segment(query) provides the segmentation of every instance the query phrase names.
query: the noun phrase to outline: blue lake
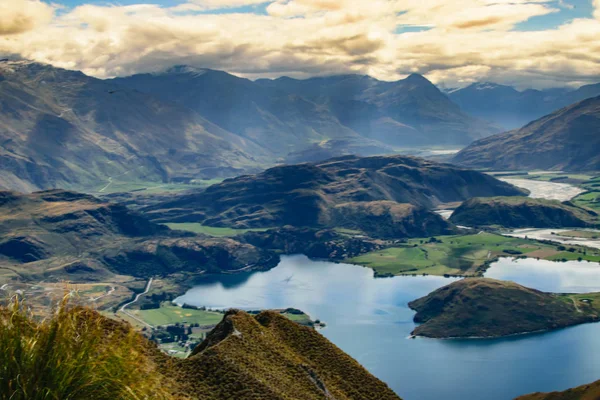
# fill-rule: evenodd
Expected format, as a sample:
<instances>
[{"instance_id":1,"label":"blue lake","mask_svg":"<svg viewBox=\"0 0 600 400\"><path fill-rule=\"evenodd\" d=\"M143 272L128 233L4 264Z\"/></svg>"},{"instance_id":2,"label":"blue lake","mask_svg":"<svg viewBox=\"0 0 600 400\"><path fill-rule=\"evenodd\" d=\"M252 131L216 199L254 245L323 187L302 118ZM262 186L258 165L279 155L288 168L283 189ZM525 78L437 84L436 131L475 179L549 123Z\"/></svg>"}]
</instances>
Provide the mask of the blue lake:
<instances>
[{"instance_id":1,"label":"blue lake","mask_svg":"<svg viewBox=\"0 0 600 400\"><path fill-rule=\"evenodd\" d=\"M358 266L310 260L304 256L285 256L277 267L269 271L236 275L206 277L175 302L218 308L262 309L295 307L307 312L312 318L324 321L328 326L320 332L358 361L406 400L469 400L473 399L506 400L528 392L561 390L600 379L600 324L587 324L548 333L489 340L453 340L407 339L415 325L412 321L414 312L407 307L407 303L453 281L443 277L399 277L374 279L372 270ZM509 279L540 290L560 292L579 292L600 291L600 265L592 263L554 263L545 261L501 259L490 268L487 275L498 279Z\"/></svg>"}]
</instances>

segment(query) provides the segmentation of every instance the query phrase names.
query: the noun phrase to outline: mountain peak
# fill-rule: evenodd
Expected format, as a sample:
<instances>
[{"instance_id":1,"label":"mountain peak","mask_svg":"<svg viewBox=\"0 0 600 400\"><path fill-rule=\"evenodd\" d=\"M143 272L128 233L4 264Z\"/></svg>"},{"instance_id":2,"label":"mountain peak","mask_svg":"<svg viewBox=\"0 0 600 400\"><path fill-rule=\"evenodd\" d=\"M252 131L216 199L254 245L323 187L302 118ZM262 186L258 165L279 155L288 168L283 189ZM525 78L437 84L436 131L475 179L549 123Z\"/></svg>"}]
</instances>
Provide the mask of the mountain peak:
<instances>
[{"instance_id":1,"label":"mountain peak","mask_svg":"<svg viewBox=\"0 0 600 400\"><path fill-rule=\"evenodd\" d=\"M417 73L412 73L406 78L405 79L406 82L423 83L433 85L432 82L422 75Z\"/></svg>"},{"instance_id":2,"label":"mountain peak","mask_svg":"<svg viewBox=\"0 0 600 400\"><path fill-rule=\"evenodd\" d=\"M168 75L187 74L195 76L200 76L205 74L211 70L204 68L199 68L187 65L175 65L161 72L157 73L157 75Z\"/></svg>"}]
</instances>

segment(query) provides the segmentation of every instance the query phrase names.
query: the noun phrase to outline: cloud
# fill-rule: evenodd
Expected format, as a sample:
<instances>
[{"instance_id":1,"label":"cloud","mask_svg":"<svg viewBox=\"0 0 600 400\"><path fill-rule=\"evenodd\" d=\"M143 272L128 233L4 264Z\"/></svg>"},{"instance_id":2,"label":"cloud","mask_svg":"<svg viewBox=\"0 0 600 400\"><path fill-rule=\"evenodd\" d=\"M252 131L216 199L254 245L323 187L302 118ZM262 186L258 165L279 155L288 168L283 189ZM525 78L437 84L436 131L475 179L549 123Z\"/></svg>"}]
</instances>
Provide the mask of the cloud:
<instances>
[{"instance_id":1,"label":"cloud","mask_svg":"<svg viewBox=\"0 0 600 400\"><path fill-rule=\"evenodd\" d=\"M364 73L386 80L400 79L412 72L421 73L436 82L449 86L464 85L477 80L492 80L508 84L543 87L568 84L600 81L600 21L592 17L573 20L555 29L531 32L514 31L516 25L533 17L557 12L556 1L532 0L415 0L271 0L267 6L267 15L234 13L207 14L195 12L214 7L235 7L264 3L257 0L197 0L170 8L147 4L124 6L84 5L52 17L51 7L29 1L42 6L51 13L25 30L6 30L0 32L0 52L19 54L24 57L66 68L77 69L94 76L107 77L160 70L176 64L183 64L220 69L250 77L274 77L285 75L300 77L341 73ZM398 31L398 27L429 26L428 30L410 32ZM595 0L596 18L600 9L600 0Z\"/></svg>"},{"instance_id":2,"label":"cloud","mask_svg":"<svg viewBox=\"0 0 600 400\"><path fill-rule=\"evenodd\" d=\"M199 6L203 9L223 9L250 6L267 3L270 1L266 0L192 0L192 4L193 3Z\"/></svg>"},{"instance_id":3,"label":"cloud","mask_svg":"<svg viewBox=\"0 0 600 400\"><path fill-rule=\"evenodd\" d=\"M0 36L17 34L25 32L48 23L52 19L53 13L53 9L48 5L37 0L5 0L0 2Z\"/></svg>"}]
</instances>

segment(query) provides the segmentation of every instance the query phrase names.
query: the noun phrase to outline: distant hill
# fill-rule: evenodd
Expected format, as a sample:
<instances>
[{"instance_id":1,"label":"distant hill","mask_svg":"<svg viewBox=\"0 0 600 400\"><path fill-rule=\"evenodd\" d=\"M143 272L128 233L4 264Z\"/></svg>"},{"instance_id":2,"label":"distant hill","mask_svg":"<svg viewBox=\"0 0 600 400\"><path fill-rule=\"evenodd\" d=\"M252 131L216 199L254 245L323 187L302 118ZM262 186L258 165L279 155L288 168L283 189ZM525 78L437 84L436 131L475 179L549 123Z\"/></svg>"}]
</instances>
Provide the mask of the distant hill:
<instances>
[{"instance_id":1,"label":"distant hill","mask_svg":"<svg viewBox=\"0 0 600 400\"><path fill-rule=\"evenodd\" d=\"M453 212L450 219L454 224L472 227L490 226L492 225L510 228L523 228L527 227L546 228L577 227L591 227L600 225L599 215L594 211L585 209L568 202L563 203L553 200L537 199L526 197L494 197L490 198L473 198L466 201Z\"/></svg>"},{"instance_id":2,"label":"distant hill","mask_svg":"<svg viewBox=\"0 0 600 400\"><path fill-rule=\"evenodd\" d=\"M536 121L532 122L520 129L492 136L475 142L455 155L451 162L461 165L478 168L486 168L500 170L525 170L540 169L544 170L589 171L600 170L600 101L600 97L595 97L580 102L559 110Z\"/></svg>"},{"instance_id":3,"label":"distant hill","mask_svg":"<svg viewBox=\"0 0 600 400\"><path fill-rule=\"evenodd\" d=\"M313 144L301 150L290 153L285 157L284 162L287 164L294 164L306 162L317 162L326 160L332 158L348 155L367 156L386 154L394 154L395 150L392 146L386 145L380 142L361 137L359 138L344 138L327 140Z\"/></svg>"},{"instance_id":4,"label":"distant hill","mask_svg":"<svg viewBox=\"0 0 600 400\"><path fill-rule=\"evenodd\" d=\"M150 222L145 217L122 206L104 202L92 196L61 190L52 190L25 195L13 192L0 192L0 265L15 272L21 280L36 279L68 279L74 281L92 281L111 277L115 273L146 278L155 275L165 275L176 272L220 272L254 265L258 268L268 268L277 265L278 257L271 253L232 239L205 237L171 231L167 227Z\"/></svg>"},{"instance_id":5,"label":"distant hill","mask_svg":"<svg viewBox=\"0 0 600 400\"><path fill-rule=\"evenodd\" d=\"M484 83L475 83L464 88L447 92L447 96L464 111L472 115L492 122L507 129L518 128L530 122L564 107L591 97L600 96L600 83L592 85L583 86L575 90L571 89L554 89L538 90L530 89L518 92L514 87L486 82Z\"/></svg>"},{"instance_id":6,"label":"distant hill","mask_svg":"<svg viewBox=\"0 0 600 400\"><path fill-rule=\"evenodd\" d=\"M437 338L464 337L495 337L561 328L587 322L598 321L600 318L596 310L584 304L575 306L571 299L527 288L512 282L483 278L466 278L436 290L426 296L409 303L409 307L417 312L413 320L421 324L413 331L413 335Z\"/></svg>"},{"instance_id":7,"label":"distant hill","mask_svg":"<svg viewBox=\"0 0 600 400\"><path fill-rule=\"evenodd\" d=\"M266 155L262 148L217 126L191 110L156 98L150 95L87 76L82 73L25 61L0 61L0 188L25 191L62 187L92 190L98 190L109 182L109 178L158 181L187 180L194 178L237 175L242 169L255 168Z\"/></svg>"},{"instance_id":8,"label":"distant hill","mask_svg":"<svg viewBox=\"0 0 600 400\"><path fill-rule=\"evenodd\" d=\"M269 169L259 175L249 175L227 180L204 190L189 194L143 209L147 216L158 221L185 222L199 222L211 226L250 227L269 227L285 225L330 227L335 226L362 229L375 235L385 231L406 232L401 236L448 231L451 227L428 209L441 203L461 201L474 196L524 195L522 190L485 174L412 157L396 156L380 156L366 157L346 156L318 163L281 166Z\"/></svg>"}]
</instances>

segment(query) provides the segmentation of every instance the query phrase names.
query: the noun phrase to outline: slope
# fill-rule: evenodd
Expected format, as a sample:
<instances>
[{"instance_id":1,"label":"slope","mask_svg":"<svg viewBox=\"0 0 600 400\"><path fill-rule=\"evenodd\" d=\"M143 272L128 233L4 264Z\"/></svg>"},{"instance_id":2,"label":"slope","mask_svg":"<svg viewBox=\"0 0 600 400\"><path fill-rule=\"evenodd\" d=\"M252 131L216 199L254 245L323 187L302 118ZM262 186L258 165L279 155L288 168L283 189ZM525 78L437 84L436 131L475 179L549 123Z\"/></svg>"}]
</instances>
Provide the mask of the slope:
<instances>
[{"instance_id":1,"label":"slope","mask_svg":"<svg viewBox=\"0 0 600 400\"><path fill-rule=\"evenodd\" d=\"M540 169L544 170L591 171L600 170L600 154L598 150L600 146L600 97L595 97L577 103L557 111L529 124L518 130L507 132L477 141L461 151L453 158L452 162L464 166L502 170L524 170Z\"/></svg>"},{"instance_id":2,"label":"slope","mask_svg":"<svg viewBox=\"0 0 600 400\"><path fill-rule=\"evenodd\" d=\"M474 116L491 121L507 129L513 129L521 127L529 122L540 118L556 110L577 102L600 95L600 84L582 86L575 90L564 88L537 90L531 89L519 91L512 87L488 82L483 83L475 83L464 88L453 90L448 93L449 98L458 105L466 112Z\"/></svg>"},{"instance_id":3,"label":"slope","mask_svg":"<svg viewBox=\"0 0 600 400\"><path fill-rule=\"evenodd\" d=\"M26 61L4 61L0 65L0 187L23 191L60 187L83 189L99 189L113 177L156 181L185 180L202 177L230 176L247 167L257 166L257 162L248 152L259 159L265 152L245 140L218 127L188 109L156 99L152 96L87 76L81 73Z\"/></svg>"}]
</instances>

